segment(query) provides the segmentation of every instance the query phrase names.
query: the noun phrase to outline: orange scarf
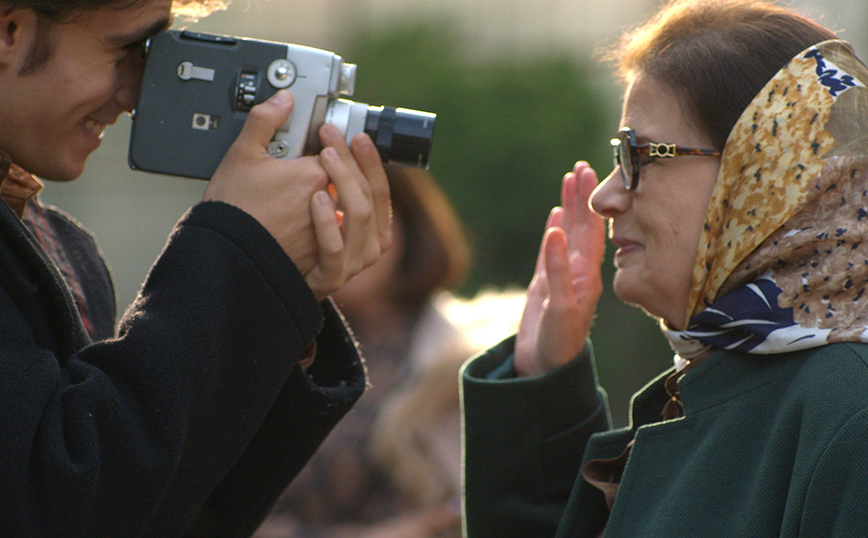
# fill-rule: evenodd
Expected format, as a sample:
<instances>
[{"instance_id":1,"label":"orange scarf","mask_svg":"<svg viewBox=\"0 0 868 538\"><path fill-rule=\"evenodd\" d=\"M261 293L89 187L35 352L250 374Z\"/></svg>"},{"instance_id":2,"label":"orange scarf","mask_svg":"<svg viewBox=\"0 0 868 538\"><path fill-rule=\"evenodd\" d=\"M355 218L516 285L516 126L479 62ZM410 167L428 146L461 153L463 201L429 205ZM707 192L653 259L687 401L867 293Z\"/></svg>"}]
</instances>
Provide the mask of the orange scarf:
<instances>
[{"instance_id":1,"label":"orange scarf","mask_svg":"<svg viewBox=\"0 0 868 538\"><path fill-rule=\"evenodd\" d=\"M26 204L36 196L43 189L43 184L34 176L12 162L8 155L0 151L0 196L13 210L22 219Z\"/></svg>"}]
</instances>

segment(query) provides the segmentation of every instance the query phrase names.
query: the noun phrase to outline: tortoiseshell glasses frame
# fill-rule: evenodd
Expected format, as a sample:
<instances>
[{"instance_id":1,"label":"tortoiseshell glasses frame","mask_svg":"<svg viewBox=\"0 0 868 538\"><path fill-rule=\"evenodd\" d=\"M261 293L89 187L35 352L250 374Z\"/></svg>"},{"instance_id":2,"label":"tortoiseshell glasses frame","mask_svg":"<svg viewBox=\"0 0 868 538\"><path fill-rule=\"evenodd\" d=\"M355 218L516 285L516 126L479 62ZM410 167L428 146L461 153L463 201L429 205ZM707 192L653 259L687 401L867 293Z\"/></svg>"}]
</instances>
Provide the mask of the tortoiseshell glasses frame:
<instances>
[{"instance_id":1,"label":"tortoiseshell glasses frame","mask_svg":"<svg viewBox=\"0 0 868 538\"><path fill-rule=\"evenodd\" d=\"M645 155L652 158L673 158L681 156L708 156L719 157L723 153L715 150L680 147L674 144L651 142L639 145L636 140L636 133L632 128L626 127L620 130L617 138L613 138L610 142L612 146L615 166L619 167L624 189L630 191L635 190L638 185L640 174L640 155Z\"/></svg>"}]
</instances>

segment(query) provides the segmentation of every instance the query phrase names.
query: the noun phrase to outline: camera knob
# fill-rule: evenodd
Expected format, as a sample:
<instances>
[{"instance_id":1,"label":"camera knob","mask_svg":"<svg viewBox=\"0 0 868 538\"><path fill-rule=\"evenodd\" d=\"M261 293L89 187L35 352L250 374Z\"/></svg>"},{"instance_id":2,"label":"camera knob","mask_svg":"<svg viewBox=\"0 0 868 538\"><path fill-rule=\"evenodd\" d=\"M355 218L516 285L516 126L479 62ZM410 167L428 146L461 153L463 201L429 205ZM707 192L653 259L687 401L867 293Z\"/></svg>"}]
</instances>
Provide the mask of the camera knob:
<instances>
[{"instance_id":1,"label":"camera knob","mask_svg":"<svg viewBox=\"0 0 868 538\"><path fill-rule=\"evenodd\" d=\"M281 141L272 141L268 144L267 149L267 153L271 156L277 158L281 158L286 157L289 153L289 145L285 141L279 140Z\"/></svg>"},{"instance_id":2,"label":"camera knob","mask_svg":"<svg viewBox=\"0 0 868 538\"><path fill-rule=\"evenodd\" d=\"M297 76L297 71L295 65L287 59L279 59L270 64L267 71L267 76L268 80L273 87L280 88L287 88L293 84Z\"/></svg>"},{"instance_id":3,"label":"camera knob","mask_svg":"<svg viewBox=\"0 0 868 538\"><path fill-rule=\"evenodd\" d=\"M340 67L340 75L338 92L342 95L351 96L353 95L355 87L356 69L357 68L356 64L342 63Z\"/></svg>"}]
</instances>

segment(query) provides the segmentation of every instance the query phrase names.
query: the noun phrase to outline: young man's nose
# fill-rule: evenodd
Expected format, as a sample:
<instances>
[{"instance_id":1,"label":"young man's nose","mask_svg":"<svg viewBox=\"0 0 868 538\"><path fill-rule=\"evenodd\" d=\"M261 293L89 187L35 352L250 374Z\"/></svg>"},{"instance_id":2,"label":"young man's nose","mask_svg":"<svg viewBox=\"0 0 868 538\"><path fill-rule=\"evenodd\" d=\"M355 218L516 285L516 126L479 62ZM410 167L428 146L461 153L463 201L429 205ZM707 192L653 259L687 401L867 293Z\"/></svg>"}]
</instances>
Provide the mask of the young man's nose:
<instances>
[{"instance_id":1,"label":"young man's nose","mask_svg":"<svg viewBox=\"0 0 868 538\"><path fill-rule=\"evenodd\" d=\"M118 86L115 95L115 100L118 105L123 111L128 112L132 111L135 107L137 103L140 90L145 62L143 57L139 54L131 53L129 58L124 61L120 67Z\"/></svg>"}]
</instances>

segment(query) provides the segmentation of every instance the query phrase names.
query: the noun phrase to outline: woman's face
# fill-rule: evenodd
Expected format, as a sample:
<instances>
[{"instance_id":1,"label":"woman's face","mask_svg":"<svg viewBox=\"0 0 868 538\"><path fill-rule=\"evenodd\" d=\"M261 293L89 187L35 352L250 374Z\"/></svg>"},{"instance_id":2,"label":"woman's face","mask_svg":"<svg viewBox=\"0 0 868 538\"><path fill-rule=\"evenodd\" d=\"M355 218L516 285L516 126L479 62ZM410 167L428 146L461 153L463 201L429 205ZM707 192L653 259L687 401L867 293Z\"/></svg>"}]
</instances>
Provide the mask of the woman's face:
<instances>
[{"instance_id":1,"label":"woman's face","mask_svg":"<svg viewBox=\"0 0 868 538\"><path fill-rule=\"evenodd\" d=\"M693 268L707 207L719 171L720 157L682 156L675 158L654 158L640 156L640 180L635 191L625 191L618 167L592 193L591 204L594 211L609 219L609 237L618 248L615 257L616 274L614 280L614 292L626 302L640 306L653 316L664 319L671 328L681 329L686 312ZM686 147L713 149L708 138L695 127L681 109L678 97L666 86L640 73L627 89L620 126L635 129L638 145L650 142L675 144Z\"/></svg>"}]
</instances>

